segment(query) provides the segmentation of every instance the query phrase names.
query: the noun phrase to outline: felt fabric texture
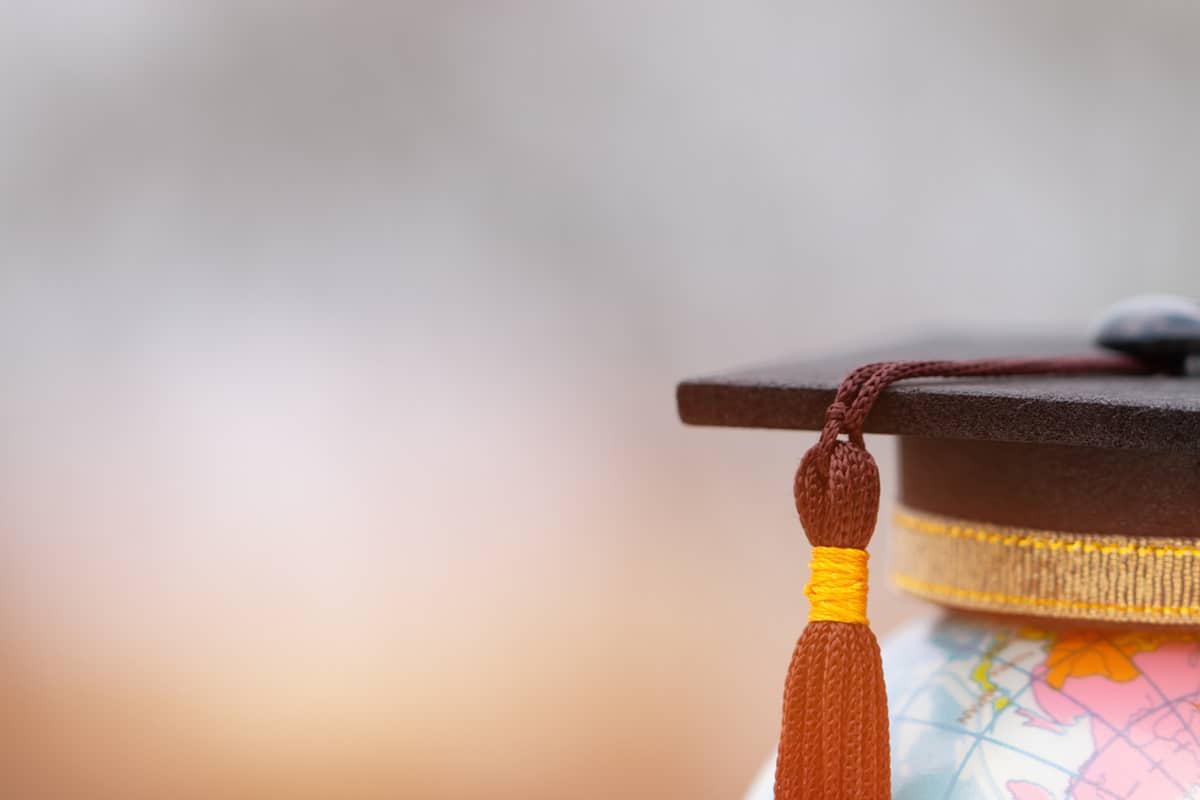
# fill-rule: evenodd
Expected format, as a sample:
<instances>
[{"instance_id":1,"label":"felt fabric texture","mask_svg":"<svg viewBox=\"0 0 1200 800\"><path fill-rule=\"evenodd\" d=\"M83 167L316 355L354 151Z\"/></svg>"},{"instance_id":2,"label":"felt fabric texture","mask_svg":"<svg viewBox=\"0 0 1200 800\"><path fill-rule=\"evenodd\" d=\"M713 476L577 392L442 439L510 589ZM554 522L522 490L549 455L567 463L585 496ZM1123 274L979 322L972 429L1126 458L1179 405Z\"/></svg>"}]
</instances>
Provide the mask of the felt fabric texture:
<instances>
[{"instance_id":1,"label":"felt fabric texture","mask_svg":"<svg viewBox=\"0 0 1200 800\"><path fill-rule=\"evenodd\" d=\"M1087 534L1137 537L1200 538L1200 453L944 439L901 437L898 443L899 500L907 507L945 516L1009 526Z\"/></svg>"},{"instance_id":2,"label":"felt fabric texture","mask_svg":"<svg viewBox=\"0 0 1200 800\"><path fill-rule=\"evenodd\" d=\"M1200 373L1184 375L1042 375L910 381L893 387L876 402L864 428L865 432L967 440L1046 443L1103 448L1136 448L1200 454ZM826 409L833 400L842 377L858 364L899 359L981 359L1017 355L1039 357L1071 354L1099 356L1103 353L1081 339L1001 337L942 336L826 358L792 359L682 381L676 390L679 417L687 424L737 427L822 430Z\"/></svg>"}]
</instances>

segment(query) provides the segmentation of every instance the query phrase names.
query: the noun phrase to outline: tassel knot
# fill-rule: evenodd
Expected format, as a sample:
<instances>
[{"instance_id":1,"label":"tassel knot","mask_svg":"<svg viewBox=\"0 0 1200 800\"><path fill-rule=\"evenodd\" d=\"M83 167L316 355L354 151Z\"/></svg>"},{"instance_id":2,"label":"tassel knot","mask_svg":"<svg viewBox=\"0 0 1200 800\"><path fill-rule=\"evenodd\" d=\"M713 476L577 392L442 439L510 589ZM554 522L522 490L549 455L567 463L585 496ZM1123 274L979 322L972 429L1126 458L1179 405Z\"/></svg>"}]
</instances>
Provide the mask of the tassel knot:
<instances>
[{"instance_id":1,"label":"tassel knot","mask_svg":"<svg viewBox=\"0 0 1200 800\"><path fill-rule=\"evenodd\" d=\"M865 549L875 528L880 496L880 483L877 465L865 447L852 441L835 440L827 450L818 445L806 453L795 476L794 495L798 513L807 537L812 545Z\"/></svg>"}]
</instances>

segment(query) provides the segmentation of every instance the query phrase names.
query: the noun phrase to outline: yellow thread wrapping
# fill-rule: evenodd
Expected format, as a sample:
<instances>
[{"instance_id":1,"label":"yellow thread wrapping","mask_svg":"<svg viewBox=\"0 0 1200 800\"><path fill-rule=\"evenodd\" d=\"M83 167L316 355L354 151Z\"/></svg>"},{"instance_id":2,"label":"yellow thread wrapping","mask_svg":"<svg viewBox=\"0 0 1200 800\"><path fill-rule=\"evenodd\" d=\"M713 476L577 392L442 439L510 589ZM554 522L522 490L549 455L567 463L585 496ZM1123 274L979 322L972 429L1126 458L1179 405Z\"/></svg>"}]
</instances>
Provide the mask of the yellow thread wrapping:
<instances>
[{"instance_id":1,"label":"yellow thread wrapping","mask_svg":"<svg viewBox=\"0 0 1200 800\"><path fill-rule=\"evenodd\" d=\"M860 548L818 547L813 548L810 564L811 578L804 591L811 604L809 621L830 621L854 624L867 624L866 607L868 579L868 553Z\"/></svg>"},{"instance_id":2,"label":"yellow thread wrapping","mask_svg":"<svg viewBox=\"0 0 1200 800\"><path fill-rule=\"evenodd\" d=\"M893 558L893 582L909 592L946 604L983 610L1119 622L1149 622L1193 625L1200 621L1200 548L1194 538L1141 537L1073 534L1031 530L964 521L906 509L896 513Z\"/></svg>"}]
</instances>

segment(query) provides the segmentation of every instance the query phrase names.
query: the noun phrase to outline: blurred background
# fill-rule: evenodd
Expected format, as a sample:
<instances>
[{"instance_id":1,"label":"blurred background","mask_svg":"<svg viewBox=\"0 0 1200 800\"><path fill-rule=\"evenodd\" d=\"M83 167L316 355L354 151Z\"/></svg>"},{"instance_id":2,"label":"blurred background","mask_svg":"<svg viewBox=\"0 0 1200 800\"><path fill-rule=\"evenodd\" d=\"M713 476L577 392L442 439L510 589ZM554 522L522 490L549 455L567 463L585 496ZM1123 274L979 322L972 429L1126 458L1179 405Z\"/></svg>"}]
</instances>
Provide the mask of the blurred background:
<instances>
[{"instance_id":1,"label":"blurred background","mask_svg":"<svg viewBox=\"0 0 1200 800\"><path fill-rule=\"evenodd\" d=\"M0 14L0 621L0 795L26 800L206 798L738 798L774 745L785 663L805 617L806 546L790 502L791 471L812 438L803 433L686 429L675 419L673 385L682 377L790 354L811 356L931 330L1080 331L1104 305L1141 290L1199 295L1200 6L1187 2L602 2L94 2L10 4ZM877 585L871 615L881 632L926 609ZM877 441L886 485L894 485L888 441Z\"/></svg>"}]
</instances>

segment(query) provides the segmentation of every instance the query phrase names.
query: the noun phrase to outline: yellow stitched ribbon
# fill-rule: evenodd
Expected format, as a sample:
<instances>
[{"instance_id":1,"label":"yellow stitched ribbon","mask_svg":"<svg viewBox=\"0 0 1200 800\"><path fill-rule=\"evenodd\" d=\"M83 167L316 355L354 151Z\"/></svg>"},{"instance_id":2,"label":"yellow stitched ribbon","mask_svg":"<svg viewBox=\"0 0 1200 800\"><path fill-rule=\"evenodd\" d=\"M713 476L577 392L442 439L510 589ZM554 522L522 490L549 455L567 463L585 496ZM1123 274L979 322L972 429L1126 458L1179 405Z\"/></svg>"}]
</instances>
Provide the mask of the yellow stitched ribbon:
<instances>
[{"instance_id":1,"label":"yellow stitched ribbon","mask_svg":"<svg viewBox=\"0 0 1200 800\"><path fill-rule=\"evenodd\" d=\"M804 591L811 604L809 622L830 621L854 624L868 624L866 609L868 578L868 553L863 549L818 546L813 548L810 562L811 578Z\"/></svg>"}]
</instances>

